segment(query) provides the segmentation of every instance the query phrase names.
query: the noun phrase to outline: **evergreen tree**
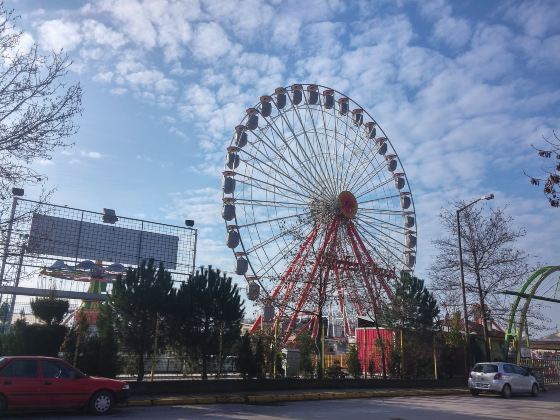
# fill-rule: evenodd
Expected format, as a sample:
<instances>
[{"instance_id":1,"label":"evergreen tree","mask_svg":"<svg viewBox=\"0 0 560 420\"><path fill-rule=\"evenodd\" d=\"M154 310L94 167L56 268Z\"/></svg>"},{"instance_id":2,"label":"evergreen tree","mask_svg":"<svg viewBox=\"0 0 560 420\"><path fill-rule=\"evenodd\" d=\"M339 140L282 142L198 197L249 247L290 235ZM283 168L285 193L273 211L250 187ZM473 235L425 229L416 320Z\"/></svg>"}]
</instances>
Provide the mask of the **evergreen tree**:
<instances>
[{"instance_id":1,"label":"evergreen tree","mask_svg":"<svg viewBox=\"0 0 560 420\"><path fill-rule=\"evenodd\" d=\"M350 375L356 379L360 378L362 371L361 364L358 356L358 352L355 345L350 345L347 355L347 368Z\"/></svg>"},{"instance_id":2,"label":"evergreen tree","mask_svg":"<svg viewBox=\"0 0 560 420\"><path fill-rule=\"evenodd\" d=\"M327 378L332 379L343 379L344 375L341 368L339 360L335 360L326 370L325 374L326 374Z\"/></svg>"},{"instance_id":3,"label":"evergreen tree","mask_svg":"<svg viewBox=\"0 0 560 420\"><path fill-rule=\"evenodd\" d=\"M169 309L172 292L172 281L170 273L166 271L161 262L158 269L154 265L154 260L149 260L147 264L144 260L137 269L128 269L125 276L119 275L115 281L109 299L109 303L113 309L116 331L125 350L136 355L137 380L142 381L145 371L144 361L146 354L154 354L154 340L159 323L163 316Z\"/></svg>"},{"instance_id":4,"label":"evergreen tree","mask_svg":"<svg viewBox=\"0 0 560 420\"><path fill-rule=\"evenodd\" d=\"M179 289L174 290L169 310L165 317L164 329L166 332L172 347L183 359L194 352L192 350L194 329L195 325L195 319L199 315L196 313L198 306L193 301L193 295L191 292L191 286L187 283L183 283Z\"/></svg>"},{"instance_id":5,"label":"evergreen tree","mask_svg":"<svg viewBox=\"0 0 560 420\"><path fill-rule=\"evenodd\" d=\"M256 369L255 358L252 350L251 343L251 339L247 331L241 338L240 343L237 362L237 367L239 371L242 375L244 379L250 378L256 376Z\"/></svg>"},{"instance_id":6,"label":"evergreen tree","mask_svg":"<svg viewBox=\"0 0 560 420\"><path fill-rule=\"evenodd\" d=\"M311 377L313 374L312 347L313 343L312 339L306 331L297 337L296 341L299 352L300 359L299 368L301 373L306 377Z\"/></svg>"},{"instance_id":7,"label":"evergreen tree","mask_svg":"<svg viewBox=\"0 0 560 420\"><path fill-rule=\"evenodd\" d=\"M256 375L258 379L263 379L265 376L265 351L262 339L258 336L255 347L255 352L254 356L256 369Z\"/></svg>"},{"instance_id":8,"label":"evergreen tree","mask_svg":"<svg viewBox=\"0 0 560 420\"><path fill-rule=\"evenodd\" d=\"M66 300L54 298L54 293L50 296L37 298L32 300L30 305L34 316L38 318L48 325L53 325L61 323L65 314L68 312L69 306L69 302Z\"/></svg>"},{"instance_id":9,"label":"evergreen tree","mask_svg":"<svg viewBox=\"0 0 560 420\"><path fill-rule=\"evenodd\" d=\"M439 315L439 308L437 302L432 293L428 291L424 284L424 281L412 276L408 273L402 272L400 277L397 281L395 292L393 298L385 308L382 321L396 332L398 345L400 367L398 369L401 375L416 376L423 370L429 371L427 367L432 361L432 348L433 332L438 326L437 320Z\"/></svg>"},{"instance_id":10,"label":"evergreen tree","mask_svg":"<svg viewBox=\"0 0 560 420\"><path fill-rule=\"evenodd\" d=\"M118 354L119 348L116 334L115 325L112 315L113 313L108 303L104 303L99 306L100 312L96 323L97 329L97 335L99 342L99 353L98 375L113 378L117 376L120 372L120 362Z\"/></svg>"},{"instance_id":11,"label":"evergreen tree","mask_svg":"<svg viewBox=\"0 0 560 420\"><path fill-rule=\"evenodd\" d=\"M243 304L237 286L233 284L231 278L209 266L208 269L202 269L186 282L187 292L190 296L192 307L192 325L191 340L189 344L189 350L194 356L202 358L202 378L207 380L208 361L212 355L216 355L219 363L219 371L223 359L227 353L239 339L240 325L244 312Z\"/></svg>"}]
</instances>

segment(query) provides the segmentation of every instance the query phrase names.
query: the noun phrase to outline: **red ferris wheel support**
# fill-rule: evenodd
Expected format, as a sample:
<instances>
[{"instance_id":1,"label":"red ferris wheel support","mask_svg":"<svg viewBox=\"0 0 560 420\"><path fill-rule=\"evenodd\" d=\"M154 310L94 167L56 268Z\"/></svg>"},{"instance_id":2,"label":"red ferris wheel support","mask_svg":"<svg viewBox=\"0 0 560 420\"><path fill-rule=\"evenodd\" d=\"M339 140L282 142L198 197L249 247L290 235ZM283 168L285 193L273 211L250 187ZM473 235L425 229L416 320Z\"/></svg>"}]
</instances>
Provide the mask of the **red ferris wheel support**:
<instances>
[{"instance_id":1,"label":"red ferris wheel support","mask_svg":"<svg viewBox=\"0 0 560 420\"><path fill-rule=\"evenodd\" d=\"M311 329L311 336L316 338L319 328L319 316L322 316L322 307L327 298L327 293L332 292L338 302L338 307L343 319L345 334L352 334L348 317L349 305L359 315L373 314L375 319L379 314L382 291L388 297L393 296L388 280L394 278L394 270L381 268L372 257L353 220L357 210L356 198L350 193L346 191L339 194L336 212L327 221L317 222L308 234L269 297L276 307L276 314L272 324L282 326L282 334L284 342L293 341L301 332ZM253 325L252 331L262 324L263 320L261 315ZM298 319L311 318L297 328Z\"/></svg>"}]
</instances>

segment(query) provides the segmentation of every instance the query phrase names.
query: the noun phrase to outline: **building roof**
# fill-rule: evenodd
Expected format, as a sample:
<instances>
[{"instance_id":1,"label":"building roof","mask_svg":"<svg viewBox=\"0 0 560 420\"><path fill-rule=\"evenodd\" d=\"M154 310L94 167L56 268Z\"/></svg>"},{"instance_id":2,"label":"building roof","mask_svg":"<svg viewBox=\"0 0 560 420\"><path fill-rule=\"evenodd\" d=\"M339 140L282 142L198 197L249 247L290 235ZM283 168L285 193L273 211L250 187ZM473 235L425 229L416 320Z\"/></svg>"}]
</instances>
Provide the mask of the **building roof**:
<instances>
[{"instance_id":1,"label":"building roof","mask_svg":"<svg viewBox=\"0 0 560 420\"><path fill-rule=\"evenodd\" d=\"M536 341L543 341L560 342L560 331L558 331L556 332L543 337L537 339Z\"/></svg>"}]
</instances>

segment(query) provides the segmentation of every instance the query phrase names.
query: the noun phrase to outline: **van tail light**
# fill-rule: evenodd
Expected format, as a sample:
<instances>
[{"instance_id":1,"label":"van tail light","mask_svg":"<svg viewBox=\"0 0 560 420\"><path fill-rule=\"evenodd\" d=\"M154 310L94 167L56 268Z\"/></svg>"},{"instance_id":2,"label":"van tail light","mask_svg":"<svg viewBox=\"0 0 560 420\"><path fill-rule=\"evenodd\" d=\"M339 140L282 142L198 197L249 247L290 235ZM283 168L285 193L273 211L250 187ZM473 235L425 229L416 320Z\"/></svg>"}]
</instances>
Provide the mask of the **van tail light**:
<instances>
[{"instance_id":1,"label":"van tail light","mask_svg":"<svg viewBox=\"0 0 560 420\"><path fill-rule=\"evenodd\" d=\"M497 373L494 377L493 379L496 380L498 380L502 378L502 373Z\"/></svg>"}]
</instances>

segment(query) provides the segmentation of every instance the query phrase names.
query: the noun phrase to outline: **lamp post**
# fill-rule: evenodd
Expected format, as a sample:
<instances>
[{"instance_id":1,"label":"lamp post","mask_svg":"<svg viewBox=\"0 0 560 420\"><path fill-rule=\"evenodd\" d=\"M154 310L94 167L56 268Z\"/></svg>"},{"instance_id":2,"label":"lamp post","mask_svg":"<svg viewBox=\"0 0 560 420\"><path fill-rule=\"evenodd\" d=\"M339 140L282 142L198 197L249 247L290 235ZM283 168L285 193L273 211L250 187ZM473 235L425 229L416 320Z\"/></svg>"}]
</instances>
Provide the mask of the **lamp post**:
<instances>
[{"instance_id":1,"label":"lamp post","mask_svg":"<svg viewBox=\"0 0 560 420\"><path fill-rule=\"evenodd\" d=\"M482 200L490 200L494 198L494 194L488 194L490 195L483 196L460 208L456 211L458 235L459 253L460 264L461 282L463 306L464 325L465 343L465 354L466 374L468 374L468 370L470 366L471 360L470 355L468 317L467 305L463 263L461 238L460 217L460 212L468 208ZM485 311L482 307L483 315L483 322L485 346L485 351L488 345L487 338ZM481 295L480 282L479 283L479 295ZM488 357L488 352L485 356ZM481 299L481 306L482 304L482 297Z\"/></svg>"}]
</instances>

